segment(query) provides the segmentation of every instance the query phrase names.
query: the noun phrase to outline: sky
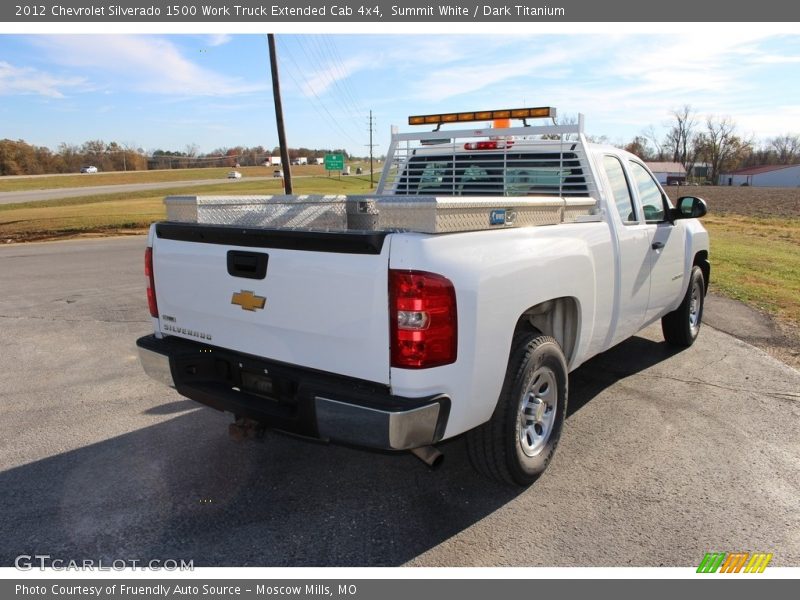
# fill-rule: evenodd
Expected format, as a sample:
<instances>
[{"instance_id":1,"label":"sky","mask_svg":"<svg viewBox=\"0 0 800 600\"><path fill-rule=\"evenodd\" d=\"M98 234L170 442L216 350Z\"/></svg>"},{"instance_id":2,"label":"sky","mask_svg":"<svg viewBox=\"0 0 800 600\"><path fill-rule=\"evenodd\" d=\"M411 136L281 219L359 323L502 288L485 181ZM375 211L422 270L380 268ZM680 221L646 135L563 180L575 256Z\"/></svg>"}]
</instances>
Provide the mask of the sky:
<instances>
[{"instance_id":1,"label":"sky","mask_svg":"<svg viewBox=\"0 0 800 600\"><path fill-rule=\"evenodd\" d=\"M696 29L683 33L618 33L511 35L278 34L277 48L288 143L290 147L345 148L354 155L368 155L370 109L373 113L375 155L386 152L391 124L407 130L407 116L415 114L539 106L557 106L560 115L585 114L587 135L605 136L613 143L625 143L650 126L665 134L671 111L689 103L701 121L708 115L732 117L739 133L761 140L787 132L800 133L800 35L764 32L739 29L736 35L717 35ZM13 35L0 33L0 136L56 149L60 143L75 144L98 139L150 151L159 149L185 151L190 145L203 152L240 145L273 148L277 141L266 35L212 34Z\"/></svg>"}]
</instances>

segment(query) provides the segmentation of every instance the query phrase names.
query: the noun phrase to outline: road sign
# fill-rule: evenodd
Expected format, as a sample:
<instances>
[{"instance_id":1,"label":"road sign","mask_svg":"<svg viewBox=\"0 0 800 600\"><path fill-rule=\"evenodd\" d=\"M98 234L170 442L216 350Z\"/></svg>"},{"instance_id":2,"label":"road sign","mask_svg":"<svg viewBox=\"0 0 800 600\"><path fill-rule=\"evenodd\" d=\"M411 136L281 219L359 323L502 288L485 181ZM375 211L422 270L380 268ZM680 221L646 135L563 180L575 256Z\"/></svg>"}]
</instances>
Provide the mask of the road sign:
<instances>
[{"instance_id":1,"label":"road sign","mask_svg":"<svg viewBox=\"0 0 800 600\"><path fill-rule=\"evenodd\" d=\"M324 158L325 169L329 171L341 171L344 167L344 158L343 154L327 154Z\"/></svg>"}]
</instances>

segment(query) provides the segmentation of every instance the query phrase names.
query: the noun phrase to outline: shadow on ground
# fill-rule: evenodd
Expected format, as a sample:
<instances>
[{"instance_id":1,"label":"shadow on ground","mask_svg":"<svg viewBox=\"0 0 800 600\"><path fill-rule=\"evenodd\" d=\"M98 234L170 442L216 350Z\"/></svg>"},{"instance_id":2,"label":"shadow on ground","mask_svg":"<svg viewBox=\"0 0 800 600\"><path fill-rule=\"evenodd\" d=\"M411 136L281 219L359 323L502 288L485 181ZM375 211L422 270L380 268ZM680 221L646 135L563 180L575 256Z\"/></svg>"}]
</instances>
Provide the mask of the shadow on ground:
<instances>
[{"instance_id":1,"label":"shadow on ground","mask_svg":"<svg viewBox=\"0 0 800 600\"><path fill-rule=\"evenodd\" d=\"M149 412L172 418L153 426L0 473L3 500L0 512L0 566L12 565L17 554L45 554L64 559L193 559L195 566L386 566L401 564L462 531L525 492L490 482L472 473L460 438L442 445L447 458L442 469L432 473L409 454L390 455L311 443L271 433L261 442L234 443L226 434L228 416L181 401ZM587 363L572 375L570 415L608 387L672 355L668 346L636 337Z\"/></svg>"}]
</instances>

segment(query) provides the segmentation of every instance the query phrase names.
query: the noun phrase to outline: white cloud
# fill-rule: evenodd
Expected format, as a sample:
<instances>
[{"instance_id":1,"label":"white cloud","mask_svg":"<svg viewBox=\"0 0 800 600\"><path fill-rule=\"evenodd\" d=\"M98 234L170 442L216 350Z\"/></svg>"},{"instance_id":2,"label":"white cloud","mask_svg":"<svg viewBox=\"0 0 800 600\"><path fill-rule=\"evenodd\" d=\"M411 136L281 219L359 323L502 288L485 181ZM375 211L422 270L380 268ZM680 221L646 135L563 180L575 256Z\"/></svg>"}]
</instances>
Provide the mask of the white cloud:
<instances>
[{"instance_id":1,"label":"white cloud","mask_svg":"<svg viewBox=\"0 0 800 600\"><path fill-rule=\"evenodd\" d=\"M754 135L761 140L787 133L800 133L800 104L794 105L783 105L774 107L766 111L743 111L736 114L737 130L745 135Z\"/></svg>"},{"instance_id":2,"label":"white cloud","mask_svg":"<svg viewBox=\"0 0 800 600\"><path fill-rule=\"evenodd\" d=\"M488 47L481 44L482 40L466 36L460 42L462 49L459 58L432 71L412 84L412 94L419 99L431 102L440 102L447 99L471 94L481 90L502 90L503 97L507 97L506 87L516 81L526 79L530 88L527 95L532 97L543 80L562 79L577 60L596 48L596 43L585 39L571 39L565 43L546 36L524 39L521 43L519 38L506 39L504 44L494 38ZM496 58L495 50L503 46L502 59Z\"/></svg>"},{"instance_id":3,"label":"white cloud","mask_svg":"<svg viewBox=\"0 0 800 600\"><path fill-rule=\"evenodd\" d=\"M114 84L149 93L180 96L229 96L266 89L266 83L251 84L205 68L193 62L184 56L175 44L159 37L130 35L84 36L56 36L35 38L35 43L44 49L51 61L75 68L85 69L86 75L101 80L107 78L109 74L115 74L121 78Z\"/></svg>"},{"instance_id":4,"label":"white cloud","mask_svg":"<svg viewBox=\"0 0 800 600\"><path fill-rule=\"evenodd\" d=\"M32 95L39 95L52 98L63 98L67 89L76 89L81 87L86 83L86 79L82 77L66 77L49 74L29 67L17 67L5 61L0 61L0 95L11 95L15 94Z\"/></svg>"},{"instance_id":5,"label":"white cloud","mask_svg":"<svg viewBox=\"0 0 800 600\"><path fill-rule=\"evenodd\" d=\"M302 93L306 96L318 96L324 93L339 82L345 80L355 73L369 67L374 64L372 60L358 58L354 57L335 64L330 64L318 69L309 71L307 75L303 75L304 81L301 85Z\"/></svg>"},{"instance_id":6,"label":"white cloud","mask_svg":"<svg viewBox=\"0 0 800 600\"><path fill-rule=\"evenodd\" d=\"M214 47L220 46L229 43L233 39L231 35L225 34L213 34L208 37L208 45Z\"/></svg>"}]
</instances>

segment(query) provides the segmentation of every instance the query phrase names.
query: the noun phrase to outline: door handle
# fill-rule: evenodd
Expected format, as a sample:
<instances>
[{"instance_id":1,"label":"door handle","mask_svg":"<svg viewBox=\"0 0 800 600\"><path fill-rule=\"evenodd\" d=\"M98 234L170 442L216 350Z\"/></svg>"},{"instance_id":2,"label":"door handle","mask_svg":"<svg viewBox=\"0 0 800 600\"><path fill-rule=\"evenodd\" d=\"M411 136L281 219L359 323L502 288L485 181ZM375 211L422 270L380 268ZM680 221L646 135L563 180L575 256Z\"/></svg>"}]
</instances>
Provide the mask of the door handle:
<instances>
[{"instance_id":1,"label":"door handle","mask_svg":"<svg viewBox=\"0 0 800 600\"><path fill-rule=\"evenodd\" d=\"M241 251L227 251L227 270L231 276L252 279L264 279L266 274L268 259L268 255L264 253L249 252Z\"/></svg>"},{"instance_id":2,"label":"door handle","mask_svg":"<svg viewBox=\"0 0 800 600\"><path fill-rule=\"evenodd\" d=\"M651 248L654 250L662 249L664 247L664 243L659 241L657 242L652 243Z\"/></svg>"}]
</instances>

